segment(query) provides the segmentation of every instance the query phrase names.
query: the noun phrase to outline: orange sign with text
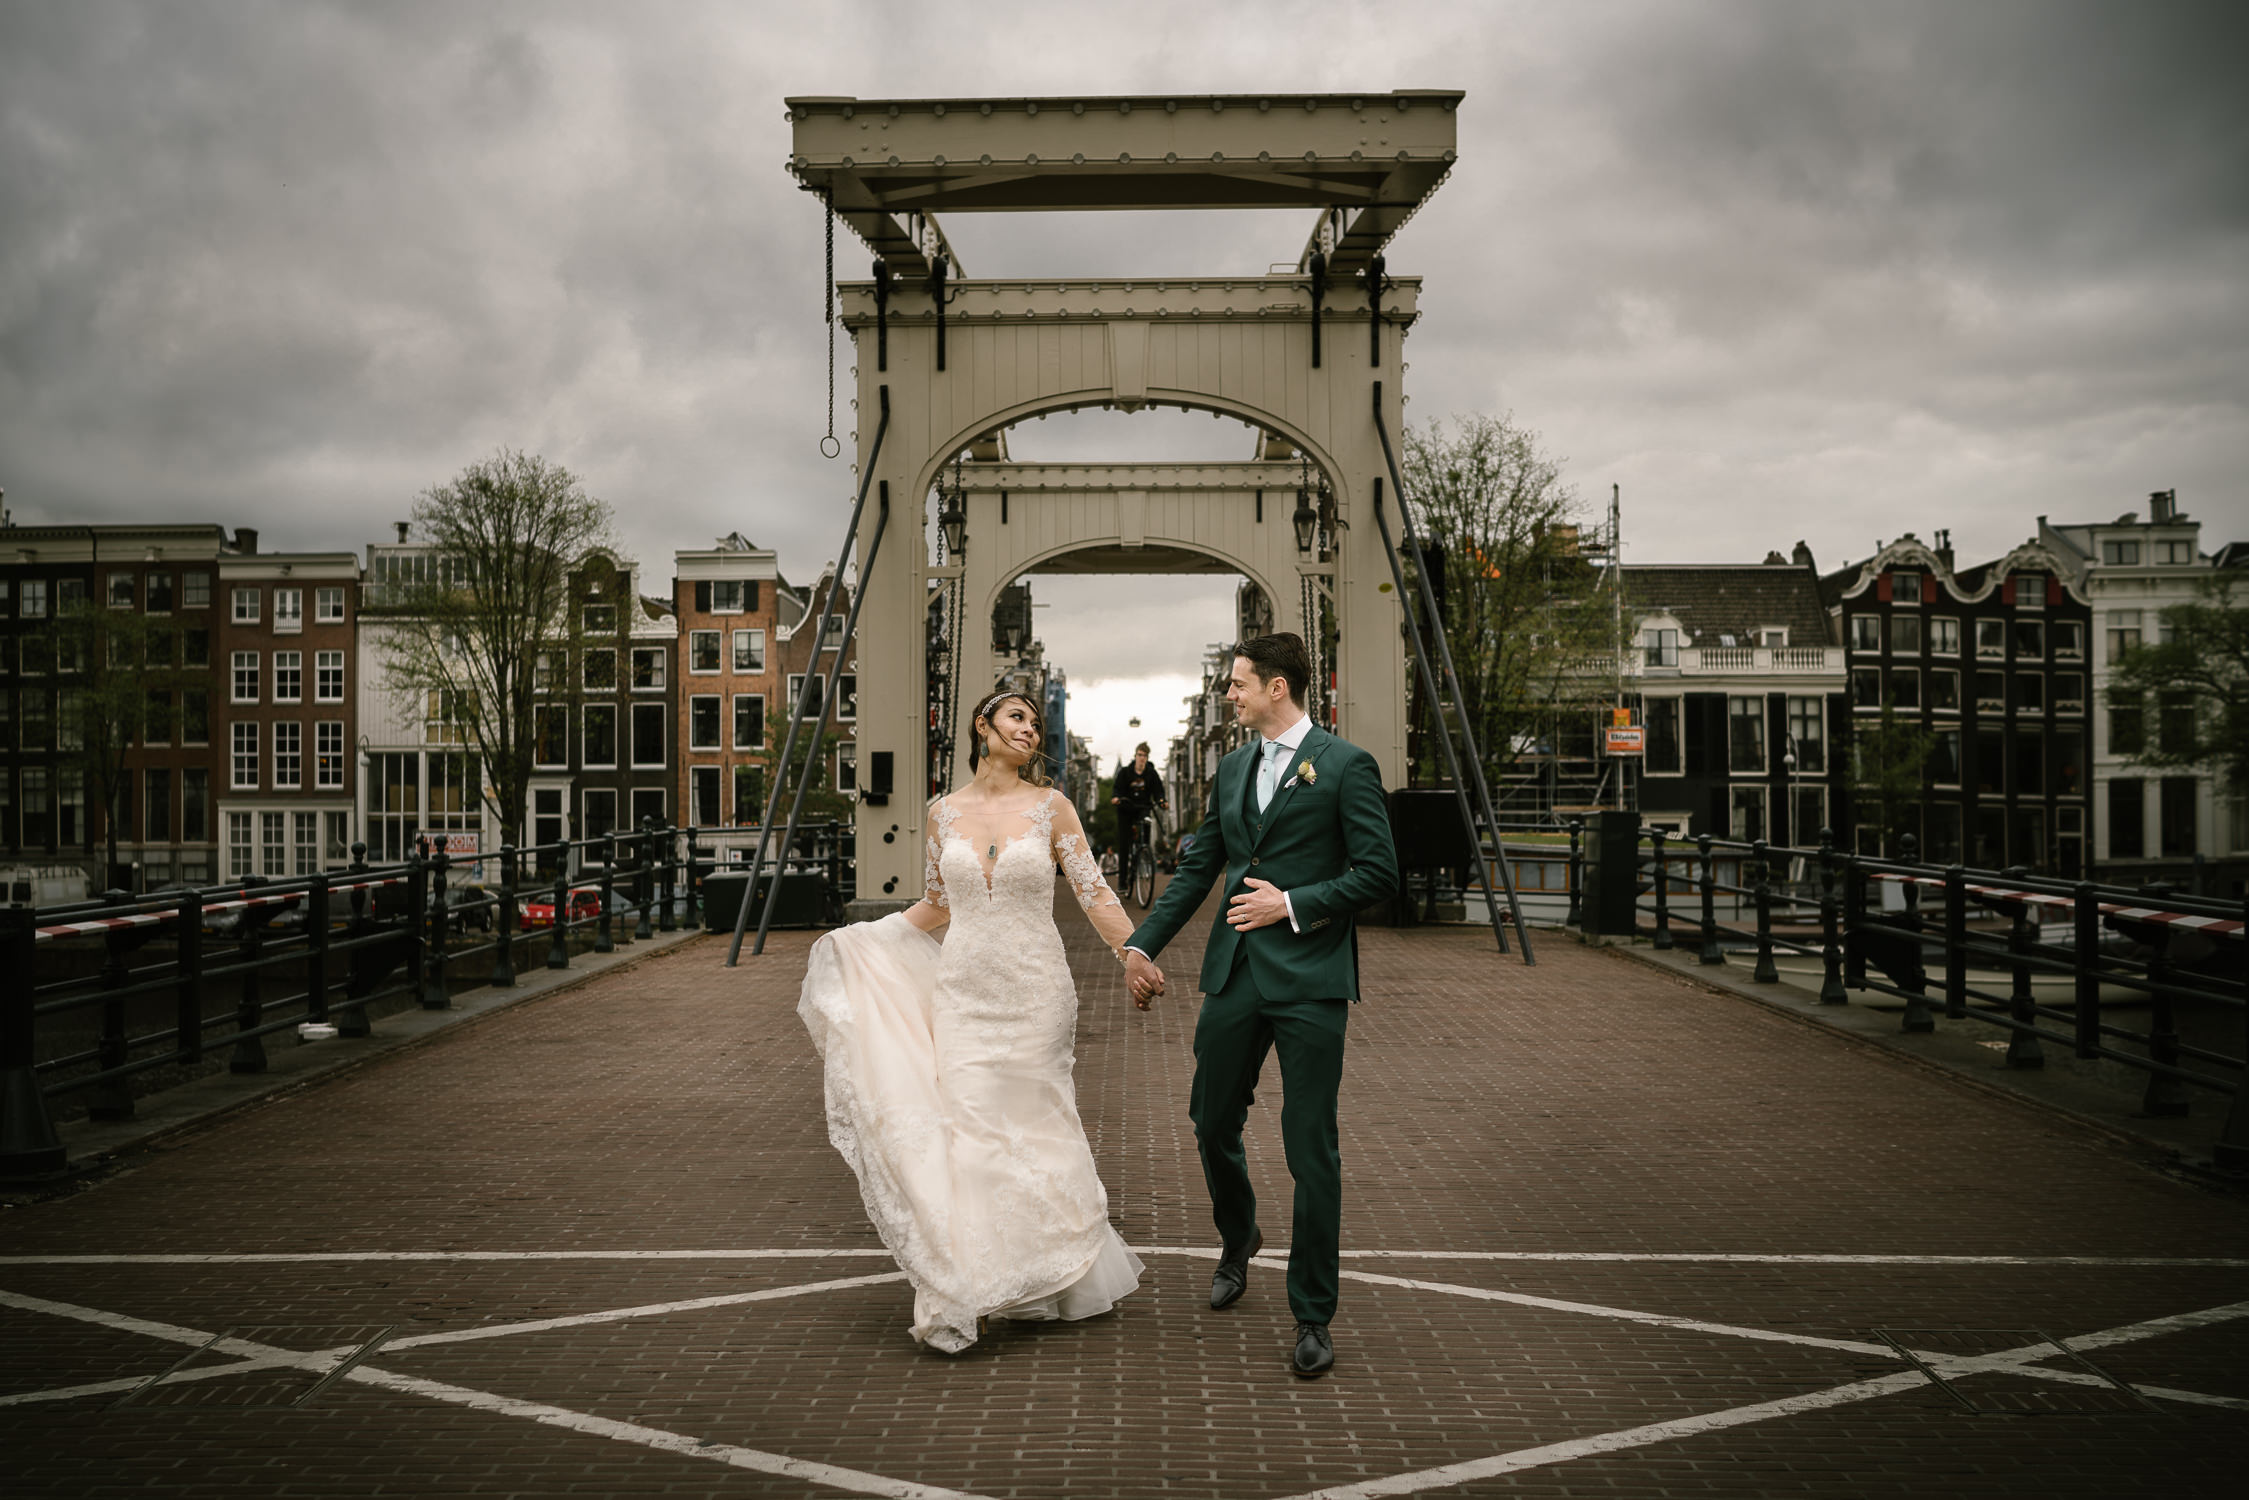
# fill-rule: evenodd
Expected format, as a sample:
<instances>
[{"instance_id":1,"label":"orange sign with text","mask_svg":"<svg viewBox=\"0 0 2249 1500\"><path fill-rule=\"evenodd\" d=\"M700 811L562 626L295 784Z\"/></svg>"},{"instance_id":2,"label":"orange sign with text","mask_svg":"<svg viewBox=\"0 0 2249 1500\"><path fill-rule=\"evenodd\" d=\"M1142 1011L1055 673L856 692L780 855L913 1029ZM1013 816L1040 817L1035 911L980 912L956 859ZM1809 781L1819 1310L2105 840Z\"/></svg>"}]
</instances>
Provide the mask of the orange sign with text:
<instances>
[{"instance_id":1,"label":"orange sign with text","mask_svg":"<svg viewBox=\"0 0 2249 1500\"><path fill-rule=\"evenodd\" d=\"M1611 727L1605 731L1605 750L1611 756L1644 754L1644 730L1638 727Z\"/></svg>"}]
</instances>

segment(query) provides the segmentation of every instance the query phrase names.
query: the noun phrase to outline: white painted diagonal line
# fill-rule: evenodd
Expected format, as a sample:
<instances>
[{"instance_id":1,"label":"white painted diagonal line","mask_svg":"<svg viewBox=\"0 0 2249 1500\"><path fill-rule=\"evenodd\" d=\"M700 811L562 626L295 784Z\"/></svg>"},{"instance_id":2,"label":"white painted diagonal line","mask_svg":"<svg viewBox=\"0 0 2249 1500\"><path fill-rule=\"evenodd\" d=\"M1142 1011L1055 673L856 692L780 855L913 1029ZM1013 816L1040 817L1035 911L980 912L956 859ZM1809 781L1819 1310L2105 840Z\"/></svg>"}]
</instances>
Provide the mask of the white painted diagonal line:
<instances>
[{"instance_id":1,"label":"white painted diagonal line","mask_svg":"<svg viewBox=\"0 0 2249 1500\"><path fill-rule=\"evenodd\" d=\"M1857 1354L1897 1358L1896 1351L1885 1344L1785 1332L1450 1283L1432 1282L1346 1269L1339 1272L1343 1278L1366 1283L1506 1303L1700 1333L1821 1348Z\"/></svg>"},{"instance_id":2,"label":"white painted diagonal line","mask_svg":"<svg viewBox=\"0 0 2249 1500\"><path fill-rule=\"evenodd\" d=\"M860 1257L889 1258L889 1251L879 1248L852 1247L807 1249L620 1250L484 1251L220 1252L33 1255L0 1256L0 1265L148 1265L433 1262L740 1260L822 1259Z\"/></svg>"},{"instance_id":3,"label":"white painted diagonal line","mask_svg":"<svg viewBox=\"0 0 2249 1500\"><path fill-rule=\"evenodd\" d=\"M1876 1266L2249 1269L2249 1258L2176 1256L2003 1255L1687 1252L1391 1250L1342 1250L1342 1259L1557 1264L1742 1264ZM462 1250L90 1253L0 1256L0 1265L194 1265L428 1262L537 1262L740 1261L890 1257L880 1247L676 1249L675 1250ZM1132 1246L1138 1255L1176 1255L1215 1260L1218 1248L1206 1246ZM1286 1246L1264 1251L1265 1258L1285 1258Z\"/></svg>"},{"instance_id":4,"label":"white painted diagonal line","mask_svg":"<svg viewBox=\"0 0 2249 1500\"><path fill-rule=\"evenodd\" d=\"M362 1365L345 1373L346 1380L680 1455L895 1500L985 1500L972 1494L693 1437ZM53 1315L199 1347L212 1339L208 1332L0 1290L0 1304ZM257 1357L258 1364L296 1364L326 1372L339 1356L337 1351L299 1353L244 1340L224 1339L211 1346Z\"/></svg>"},{"instance_id":5,"label":"white painted diagonal line","mask_svg":"<svg viewBox=\"0 0 2249 1500\"><path fill-rule=\"evenodd\" d=\"M1498 1454L1487 1458L1302 1493L1286 1500L1372 1500L1384 1496L1412 1495L1577 1459L1869 1400L1921 1386L1927 1381L1917 1370L1764 1402ZM2239 1303L2127 1325L2068 1339L2071 1348L2104 1347L2249 1316L2249 1303ZM2037 1376L2062 1373L2038 1370L2020 1362L2053 1346L2042 1343L1954 1363Z\"/></svg>"},{"instance_id":6,"label":"white painted diagonal line","mask_svg":"<svg viewBox=\"0 0 2249 1500\"><path fill-rule=\"evenodd\" d=\"M701 1310L904 1281L903 1271L880 1274L655 1304L612 1309L581 1314L439 1332L389 1340L382 1349L386 1356L396 1351Z\"/></svg>"},{"instance_id":7,"label":"white painted diagonal line","mask_svg":"<svg viewBox=\"0 0 2249 1500\"><path fill-rule=\"evenodd\" d=\"M347 1373L343 1379L473 1409L761 1473L789 1477L893 1500L984 1500L970 1493L912 1482L689 1436L548 1405L362 1366Z\"/></svg>"},{"instance_id":8,"label":"white painted diagonal line","mask_svg":"<svg viewBox=\"0 0 2249 1500\"><path fill-rule=\"evenodd\" d=\"M1376 1497L1410 1495L1570 1461L1890 1395L1928 1384L1918 1371L1909 1371L1776 1400L1604 1433L1355 1484L1309 1491L1288 1500L1372 1500Z\"/></svg>"}]
</instances>

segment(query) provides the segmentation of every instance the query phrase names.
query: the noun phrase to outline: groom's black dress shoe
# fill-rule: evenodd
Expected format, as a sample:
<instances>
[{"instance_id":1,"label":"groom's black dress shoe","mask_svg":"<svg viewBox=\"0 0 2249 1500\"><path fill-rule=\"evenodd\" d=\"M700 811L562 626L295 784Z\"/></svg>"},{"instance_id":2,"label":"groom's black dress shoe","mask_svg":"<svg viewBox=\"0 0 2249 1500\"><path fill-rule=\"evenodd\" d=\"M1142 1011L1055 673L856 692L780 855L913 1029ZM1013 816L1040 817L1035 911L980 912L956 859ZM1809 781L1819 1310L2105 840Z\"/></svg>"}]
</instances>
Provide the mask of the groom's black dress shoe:
<instances>
[{"instance_id":1,"label":"groom's black dress shoe","mask_svg":"<svg viewBox=\"0 0 2249 1500\"><path fill-rule=\"evenodd\" d=\"M1299 1322L1297 1326L1297 1340L1291 1362L1292 1373L1301 1378L1312 1379L1325 1375L1333 1367L1334 1355L1327 1325L1313 1322Z\"/></svg>"},{"instance_id":2,"label":"groom's black dress shoe","mask_svg":"<svg viewBox=\"0 0 2249 1500\"><path fill-rule=\"evenodd\" d=\"M1252 1239L1238 1256L1230 1253L1222 1254L1213 1278L1209 1303L1213 1310L1221 1310L1231 1305L1241 1297L1246 1289L1248 1261L1261 1250L1263 1241L1261 1230L1253 1230Z\"/></svg>"}]
</instances>

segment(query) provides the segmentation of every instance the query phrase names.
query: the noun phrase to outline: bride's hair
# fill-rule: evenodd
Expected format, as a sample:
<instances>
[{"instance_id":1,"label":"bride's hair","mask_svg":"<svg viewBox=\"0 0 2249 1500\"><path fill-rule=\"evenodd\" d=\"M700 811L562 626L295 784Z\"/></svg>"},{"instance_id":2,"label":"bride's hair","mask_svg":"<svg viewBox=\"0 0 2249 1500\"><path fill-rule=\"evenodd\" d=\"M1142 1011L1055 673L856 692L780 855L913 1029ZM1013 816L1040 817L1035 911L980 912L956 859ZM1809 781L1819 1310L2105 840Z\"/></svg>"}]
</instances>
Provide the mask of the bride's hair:
<instances>
[{"instance_id":1,"label":"bride's hair","mask_svg":"<svg viewBox=\"0 0 2249 1500\"><path fill-rule=\"evenodd\" d=\"M986 734L990 725L990 716L1010 700L1022 703L1032 720L1041 744L1019 769L1019 776L1025 783L1035 787L1047 787L1051 782L1043 762L1047 759L1044 749L1046 727L1043 714L1035 701L1025 693L1010 689L1002 689L991 694L976 708L972 716L974 749L971 760L971 773L986 751Z\"/></svg>"}]
</instances>

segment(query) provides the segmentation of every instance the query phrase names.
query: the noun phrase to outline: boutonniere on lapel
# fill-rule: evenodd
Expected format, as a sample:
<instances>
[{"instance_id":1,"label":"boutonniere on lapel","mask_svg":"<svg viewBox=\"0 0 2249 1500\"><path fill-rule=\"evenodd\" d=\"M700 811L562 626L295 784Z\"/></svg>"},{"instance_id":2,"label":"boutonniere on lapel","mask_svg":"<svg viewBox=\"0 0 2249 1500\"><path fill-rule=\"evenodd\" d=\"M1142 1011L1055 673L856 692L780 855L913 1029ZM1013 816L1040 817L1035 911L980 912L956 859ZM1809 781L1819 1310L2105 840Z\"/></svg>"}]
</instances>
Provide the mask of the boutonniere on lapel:
<instances>
[{"instance_id":1,"label":"boutonniere on lapel","mask_svg":"<svg viewBox=\"0 0 2249 1500\"><path fill-rule=\"evenodd\" d=\"M1309 758L1300 762L1288 785L1294 785L1299 779L1307 785L1316 785L1316 770Z\"/></svg>"}]
</instances>

